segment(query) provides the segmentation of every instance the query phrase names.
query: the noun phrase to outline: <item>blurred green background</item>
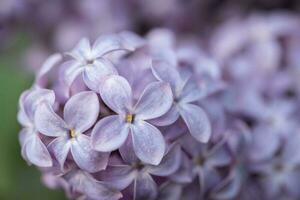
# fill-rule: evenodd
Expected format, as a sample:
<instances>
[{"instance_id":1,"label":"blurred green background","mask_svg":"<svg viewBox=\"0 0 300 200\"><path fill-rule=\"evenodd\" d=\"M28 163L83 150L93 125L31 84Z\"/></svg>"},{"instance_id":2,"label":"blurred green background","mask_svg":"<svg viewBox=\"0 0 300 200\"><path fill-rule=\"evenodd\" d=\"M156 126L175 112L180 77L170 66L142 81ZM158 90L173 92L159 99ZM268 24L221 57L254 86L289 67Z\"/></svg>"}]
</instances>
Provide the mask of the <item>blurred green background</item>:
<instances>
[{"instance_id":1,"label":"blurred green background","mask_svg":"<svg viewBox=\"0 0 300 200\"><path fill-rule=\"evenodd\" d=\"M0 142L0 200L54 200L66 199L64 193L61 191L50 190L43 186L40 179L40 173L36 168L28 166L26 162L22 158L20 152L20 148L18 140L18 134L20 127L17 122L16 117L18 106L18 99L22 91L30 87L34 76L22 66L21 59L24 55L25 49L30 43L29 39L25 36L22 35L15 38L4 51L0 52L0 133L1 137Z\"/></svg>"}]
</instances>

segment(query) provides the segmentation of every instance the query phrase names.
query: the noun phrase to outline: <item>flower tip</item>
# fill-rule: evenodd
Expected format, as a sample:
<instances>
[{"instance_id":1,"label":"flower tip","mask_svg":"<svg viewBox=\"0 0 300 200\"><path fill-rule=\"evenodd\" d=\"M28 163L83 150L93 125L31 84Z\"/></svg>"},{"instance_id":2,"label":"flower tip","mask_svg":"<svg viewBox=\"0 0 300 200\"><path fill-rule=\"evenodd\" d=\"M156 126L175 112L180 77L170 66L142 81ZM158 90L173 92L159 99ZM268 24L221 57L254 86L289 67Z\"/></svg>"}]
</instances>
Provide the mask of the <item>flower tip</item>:
<instances>
[{"instance_id":1,"label":"flower tip","mask_svg":"<svg viewBox=\"0 0 300 200\"><path fill-rule=\"evenodd\" d=\"M37 163L31 163L41 168L49 168L53 166L53 161L51 159L47 159L49 160L43 162Z\"/></svg>"},{"instance_id":2,"label":"flower tip","mask_svg":"<svg viewBox=\"0 0 300 200\"><path fill-rule=\"evenodd\" d=\"M210 141L211 137L211 129L209 130L205 133L201 135L197 138L194 139L197 139L199 142L204 143L208 143Z\"/></svg>"}]
</instances>

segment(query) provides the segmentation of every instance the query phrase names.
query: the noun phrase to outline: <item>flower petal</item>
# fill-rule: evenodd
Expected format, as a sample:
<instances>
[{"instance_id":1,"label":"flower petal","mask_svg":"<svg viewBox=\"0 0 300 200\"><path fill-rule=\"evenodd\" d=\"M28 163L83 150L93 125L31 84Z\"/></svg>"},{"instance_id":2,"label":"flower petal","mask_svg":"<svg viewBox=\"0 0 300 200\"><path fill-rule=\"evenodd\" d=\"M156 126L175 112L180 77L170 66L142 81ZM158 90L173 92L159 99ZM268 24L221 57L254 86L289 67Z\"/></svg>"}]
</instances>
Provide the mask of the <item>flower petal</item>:
<instances>
[{"instance_id":1,"label":"flower petal","mask_svg":"<svg viewBox=\"0 0 300 200\"><path fill-rule=\"evenodd\" d=\"M98 38L95 42L93 46L93 56L96 58L98 58L104 55L114 51L121 50L125 50L122 44L121 39L118 35L113 35L103 35Z\"/></svg>"},{"instance_id":2,"label":"flower petal","mask_svg":"<svg viewBox=\"0 0 300 200\"><path fill-rule=\"evenodd\" d=\"M181 104L183 105L179 105L179 111L181 116L185 122L192 136L200 142L207 143L211 136L211 126L208 118L205 112L198 106L191 104Z\"/></svg>"},{"instance_id":3,"label":"flower petal","mask_svg":"<svg viewBox=\"0 0 300 200\"><path fill-rule=\"evenodd\" d=\"M159 191L159 195L157 199L158 200L180 200L181 198L183 187L181 184L179 184L171 182L167 182L160 187Z\"/></svg>"},{"instance_id":4,"label":"flower petal","mask_svg":"<svg viewBox=\"0 0 300 200\"><path fill-rule=\"evenodd\" d=\"M300 194L299 187L298 187L300 183L300 175L299 171L295 170L292 170L294 171L289 172L284 179L282 185L285 185L286 187L287 193L296 198L297 196L298 198Z\"/></svg>"},{"instance_id":5,"label":"flower petal","mask_svg":"<svg viewBox=\"0 0 300 200\"><path fill-rule=\"evenodd\" d=\"M22 128L22 129L19 133L18 137L20 145L23 147L27 141L29 139L36 133L32 131L34 130L30 128Z\"/></svg>"},{"instance_id":6,"label":"flower petal","mask_svg":"<svg viewBox=\"0 0 300 200\"><path fill-rule=\"evenodd\" d=\"M123 145L119 148L119 151L122 158L125 163L131 165L129 164L137 163L139 160L136 155L133 148L132 137L132 136L133 135L129 134L126 140Z\"/></svg>"},{"instance_id":7,"label":"flower petal","mask_svg":"<svg viewBox=\"0 0 300 200\"><path fill-rule=\"evenodd\" d=\"M61 73L62 75L62 79L65 84L69 87L71 87L72 84L79 75L80 74L83 72L84 68L81 64L81 63L75 60L71 60L63 63L61 67L62 69Z\"/></svg>"},{"instance_id":8,"label":"flower petal","mask_svg":"<svg viewBox=\"0 0 300 200\"><path fill-rule=\"evenodd\" d=\"M193 166L191 161L189 157L184 153L182 152L181 158L182 157L181 165L177 171L169 177L171 181L178 183L183 183L183 184L187 183L191 183L193 179L193 174L192 169L193 171Z\"/></svg>"},{"instance_id":9,"label":"flower petal","mask_svg":"<svg viewBox=\"0 0 300 200\"><path fill-rule=\"evenodd\" d=\"M66 136L62 136L53 140L48 146L50 152L53 153L54 156L60 165L62 171L64 171L65 167L65 162L69 153L71 146L71 140Z\"/></svg>"},{"instance_id":10,"label":"flower petal","mask_svg":"<svg viewBox=\"0 0 300 200\"><path fill-rule=\"evenodd\" d=\"M182 81L179 73L175 66L172 66L171 64L164 61L153 61L152 68L153 75L159 80L162 81L170 83L170 84L172 88L173 92L177 91L178 87L179 87L182 85Z\"/></svg>"},{"instance_id":11,"label":"flower petal","mask_svg":"<svg viewBox=\"0 0 300 200\"><path fill-rule=\"evenodd\" d=\"M275 134L273 130L268 130L270 129L258 126L257 126L252 133L252 139L251 143L247 149L248 149L249 159L256 162L261 161L272 158L278 150L280 146L281 142L279 136Z\"/></svg>"},{"instance_id":12,"label":"flower petal","mask_svg":"<svg viewBox=\"0 0 300 200\"><path fill-rule=\"evenodd\" d=\"M176 106L172 105L168 112L163 115L159 117L154 119L148 120L148 122L157 126L166 126L174 123L179 117L179 112Z\"/></svg>"},{"instance_id":13,"label":"flower petal","mask_svg":"<svg viewBox=\"0 0 300 200\"><path fill-rule=\"evenodd\" d=\"M79 170L75 171L72 171L69 173L65 175L65 177L68 181L72 191L82 193L86 195L86 199L94 200L98 199L105 200L116 200L121 199L122 195L121 193L117 191L107 187L103 182L98 181L92 177L89 173Z\"/></svg>"},{"instance_id":14,"label":"flower petal","mask_svg":"<svg viewBox=\"0 0 300 200\"><path fill-rule=\"evenodd\" d=\"M129 129L126 124L122 121L118 115L114 115L103 118L99 121L95 126L92 132L92 144L95 150L103 152L108 152L113 151L119 148L125 141L128 135Z\"/></svg>"},{"instance_id":15,"label":"flower petal","mask_svg":"<svg viewBox=\"0 0 300 200\"><path fill-rule=\"evenodd\" d=\"M210 156L206 162L206 166L207 165L211 167L222 167L227 166L231 163L232 159L232 156L231 156L229 151L223 146L222 146L214 152Z\"/></svg>"},{"instance_id":16,"label":"flower petal","mask_svg":"<svg viewBox=\"0 0 300 200\"><path fill-rule=\"evenodd\" d=\"M66 124L65 123L53 110L50 106L50 105L46 103L41 103L38 107L35 113L35 115L34 119L37 130L43 134L51 137L55 137L62 136L68 133L68 129Z\"/></svg>"},{"instance_id":17,"label":"flower petal","mask_svg":"<svg viewBox=\"0 0 300 200\"><path fill-rule=\"evenodd\" d=\"M299 152L300 148L300 138L299 134L293 134L295 135L290 135L287 139L287 140L283 148L282 155L282 159L284 163L288 164L293 166L298 165L300 164L300 155L296 152Z\"/></svg>"},{"instance_id":18,"label":"flower petal","mask_svg":"<svg viewBox=\"0 0 300 200\"><path fill-rule=\"evenodd\" d=\"M24 148L24 151L29 162L39 167L51 167L53 163L52 164L52 159L45 145L43 144L38 135L34 135L29 138L31 139L27 139L26 143L23 148Z\"/></svg>"},{"instance_id":19,"label":"flower petal","mask_svg":"<svg viewBox=\"0 0 300 200\"><path fill-rule=\"evenodd\" d=\"M28 117L24 110L21 108L20 108L17 114L17 119L20 124L24 127L28 127L32 126L32 122L33 123Z\"/></svg>"},{"instance_id":20,"label":"flower petal","mask_svg":"<svg viewBox=\"0 0 300 200\"><path fill-rule=\"evenodd\" d=\"M51 107L54 104L55 100L55 96L54 91L46 89L42 89L37 87L28 92L28 93L24 99L23 103L25 111L30 120L33 120L35 111L37 109L38 105L44 102L48 103Z\"/></svg>"},{"instance_id":21,"label":"flower petal","mask_svg":"<svg viewBox=\"0 0 300 200\"><path fill-rule=\"evenodd\" d=\"M106 168L108 162L109 154L110 153L100 153L93 150L92 149L91 145L91 141L89 137L85 135L81 134L76 137L76 139L72 141L71 150L71 152L75 161L80 168L91 173L97 172Z\"/></svg>"},{"instance_id":22,"label":"flower petal","mask_svg":"<svg viewBox=\"0 0 300 200\"><path fill-rule=\"evenodd\" d=\"M100 108L98 97L95 92L87 91L85 92L81 92L71 97L66 104L64 110L64 117L65 121L69 127L75 129L77 132L82 133L91 128L96 121L98 117Z\"/></svg>"},{"instance_id":23,"label":"flower petal","mask_svg":"<svg viewBox=\"0 0 300 200\"><path fill-rule=\"evenodd\" d=\"M189 103L194 102L200 99L205 96L206 96L206 92L204 89L201 91L196 81L192 78L188 78L184 84L184 85L180 94L179 100L180 98L180 102Z\"/></svg>"},{"instance_id":24,"label":"flower petal","mask_svg":"<svg viewBox=\"0 0 300 200\"><path fill-rule=\"evenodd\" d=\"M114 111L118 113L122 113L126 112L128 107L131 107L132 95L132 91L130 86L126 79L120 76L114 75L112 75L104 81L100 88L100 93L102 98L106 105Z\"/></svg>"},{"instance_id":25,"label":"flower petal","mask_svg":"<svg viewBox=\"0 0 300 200\"><path fill-rule=\"evenodd\" d=\"M59 63L62 61L63 57L61 54L57 53L56 53L52 55L51 55L43 64L37 74L35 82L37 84L40 86L44 85L44 80L43 80L48 73L56 66L58 66L58 62Z\"/></svg>"},{"instance_id":26,"label":"flower petal","mask_svg":"<svg viewBox=\"0 0 300 200\"><path fill-rule=\"evenodd\" d=\"M84 38L79 41L79 42L75 47L69 54L70 55L75 59L79 61L84 61L85 59L90 58L91 50L91 46L89 40L86 38Z\"/></svg>"},{"instance_id":27,"label":"flower petal","mask_svg":"<svg viewBox=\"0 0 300 200\"><path fill-rule=\"evenodd\" d=\"M212 194L212 198L217 199L234 199L239 193L241 188L242 182L242 177L235 170L231 172L230 173L222 182L221 182L214 188Z\"/></svg>"},{"instance_id":28,"label":"flower petal","mask_svg":"<svg viewBox=\"0 0 300 200\"><path fill-rule=\"evenodd\" d=\"M89 65L85 67L85 70L83 74L83 79L88 88L89 88L94 91L97 92L99 91L100 85L102 83L105 76L111 75L115 74L116 76L118 74L116 70L110 61L103 59L99 59L94 61L93 65Z\"/></svg>"},{"instance_id":29,"label":"flower petal","mask_svg":"<svg viewBox=\"0 0 300 200\"><path fill-rule=\"evenodd\" d=\"M158 193L157 185L156 184L152 178L148 173L140 173L137 177L134 187L134 192L135 200L153 200L157 197Z\"/></svg>"},{"instance_id":30,"label":"flower petal","mask_svg":"<svg viewBox=\"0 0 300 200\"><path fill-rule=\"evenodd\" d=\"M177 170L179 169L181 162L181 150L180 145L176 144L175 144L173 145L172 145L167 153L163 158L160 164L156 166L149 166L148 168L148 172L151 174L159 176L168 176L172 174Z\"/></svg>"},{"instance_id":31,"label":"flower petal","mask_svg":"<svg viewBox=\"0 0 300 200\"><path fill-rule=\"evenodd\" d=\"M137 118L145 120L152 119L159 117L166 113L171 107L173 102L173 97L171 89L168 83L164 82L155 82L148 85L143 92L135 107L135 111L136 117Z\"/></svg>"},{"instance_id":32,"label":"flower petal","mask_svg":"<svg viewBox=\"0 0 300 200\"><path fill-rule=\"evenodd\" d=\"M155 127L148 123L143 121L139 121L139 122L132 125L133 144L134 150L137 156L141 161L154 165L158 165L161 161L165 152L165 147L166 145L163 137L160 131Z\"/></svg>"},{"instance_id":33,"label":"flower petal","mask_svg":"<svg viewBox=\"0 0 300 200\"><path fill-rule=\"evenodd\" d=\"M120 38L122 39L122 44L123 42L124 47L130 50L136 50L136 49L141 47L145 45L146 44L146 40L142 37L130 31L123 31L119 33Z\"/></svg>"},{"instance_id":34,"label":"flower petal","mask_svg":"<svg viewBox=\"0 0 300 200\"><path fill-rule=\"evenodd\" d=\"M109 166L104 170L100 172L96 175L99 175L99 179L103 181L111 187L115 188L119 190L122 190L126 188L132 183L135 178L136 174L135 170L130 166L126 165L119 165L117 166Z\"/></svg>"}]
</instances>

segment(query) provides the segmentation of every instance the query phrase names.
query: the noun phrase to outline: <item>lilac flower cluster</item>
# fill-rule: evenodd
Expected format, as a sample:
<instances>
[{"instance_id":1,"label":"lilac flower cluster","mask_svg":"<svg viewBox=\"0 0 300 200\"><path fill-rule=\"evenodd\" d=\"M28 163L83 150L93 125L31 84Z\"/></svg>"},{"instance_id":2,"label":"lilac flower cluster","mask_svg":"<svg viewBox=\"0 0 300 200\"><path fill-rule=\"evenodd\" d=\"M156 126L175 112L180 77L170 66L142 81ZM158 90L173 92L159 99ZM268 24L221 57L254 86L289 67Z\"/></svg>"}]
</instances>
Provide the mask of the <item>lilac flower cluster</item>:
<instances>
[{"instance_id":1,"label":"lilac flower cluster","mask_svg":"<svg viewBox=\"0 0 300 200\"><path fill-rule=\"evenodd\" d=\"M295 16L284 13L275 13L271 15L254 14L244 19L232 19L217 28L208 40L202 41L194 37L181 37L168 29L154 29L143 38L131 32L121 32L116 34L102 35L91 44L87 38L82 38L73 49L67 52L50 56L36 74L34 85L20 96L18 119L23 128L19 135L23 158L29 163L39 168L43 175L43 181L49 188L63 188L70 199L108 200L121 199L152 200L188 200L211 199L217 200L246 199L300 199L298 186L300 182L300 152L299 117L299 57L296 52L300 49L299 21Z\"/></svg>"},{"instance_id":2,"label":"lilac flower cluster","mask_svg":"<svg viewBox=\"0 0 300 200\"><path fill-rule=\"evenodd\" d=\"M180 144L171 136L168 140L164 128L170 126L185 126L184 131L175 137L179 137L183 134L200 143L207 143L211 137L211 125L205 112L197 102L207 94L198 87L198 79L187 69L180 69L176 52L167 44L158 43L162 33L156 33L148 39L144 39L129 32L125 32L114 35L102 35L91 45L88 39L82 39L74 49L62 55L56 54L50 57L41 68L37 75L35 83L31 89L23 93L20 99L19 121L23 127L20 136L23 157L28 163L33 164L40 168L46 176L56 176L53 181L65 182L64 186L71 198L82 196L87 199L118 199L123 195L119 192L133 186L133 191L123 197L140 199L155 199L158 195L158 188L164 181L155 181L153 176L164 177L169 177L179 170L183 153ZM183 175L183 179L192 179L187 175Z\"/></svg>"}]
</instances>

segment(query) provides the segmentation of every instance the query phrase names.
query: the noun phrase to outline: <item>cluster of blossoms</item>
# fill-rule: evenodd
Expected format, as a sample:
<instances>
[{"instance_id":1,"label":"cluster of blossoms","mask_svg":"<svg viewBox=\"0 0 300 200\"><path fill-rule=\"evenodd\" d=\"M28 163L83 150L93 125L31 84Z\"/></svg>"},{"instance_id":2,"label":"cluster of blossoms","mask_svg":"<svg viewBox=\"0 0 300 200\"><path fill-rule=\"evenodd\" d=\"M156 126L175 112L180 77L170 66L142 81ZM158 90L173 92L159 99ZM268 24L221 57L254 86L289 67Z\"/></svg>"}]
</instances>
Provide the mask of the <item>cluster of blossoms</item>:
<instances>
[{"instance_id":1,"label":"cluster of blossoms","mask_svg":"<svg viewBox=\"0 0 300 200\"><path fill-rule=\"evenodd\" d=\"M210 199L214 200L249 199L300 199L300 168L299 101L300 89L299 84L300 62L298 53L300 49L299 20L295 17L285 13L275 13L271 15L252 15L245 19L233 19L219 27L209 40L201 41L192 37L180 37L167 29L156 29L141 37L131 32L121 32L117 34L102 35L92 44L84 37L71 51L50 56L37 73L34 85L20 96L18 119L23 128L19 135L23 158L29 163L39 168L42 173L44 183L51 188L63 188L70 199L108 200L121 199L152 200L189 200Z\"/></svg>"},{"instance_id":2,"label":"cluster of blossoms","mask_svg":"<svg viewBox=\"0 0 300 200\"><path fill-rule=\"evenodd\" d=\"M158 30L150 35L148 39L141 38L129 32L112 35L102 35L91 45L88 39L82 39L73 50L62 55L56 54L50 57L40 69L33 87L21 95L20 102L19 121L24 127L20 134L20 142L22 146L22 155L28 162L37 166L44 172L46 184L63 186L72 198L80 196L86 199L119 199L123 195L118 191L124 191L123 197L130 199L154 199L158 197L158 189L167 177L173 176L180 182L192 181L192 175L181 169L182 159L189 159L182 151L178 138L191 138L196 144L207 143L211 137L211 125L205 112L197 102L206 96L206 89L198 87L200 81L187 66L180 66L179 55L171 48L172 44L161 42L170 32L162 30ZM182 129L177 133L171 133L173 128ZM175 173L182 174L180 179ZM163 180L155 180L159 176Z\"/></svg>"}]
</instances>

